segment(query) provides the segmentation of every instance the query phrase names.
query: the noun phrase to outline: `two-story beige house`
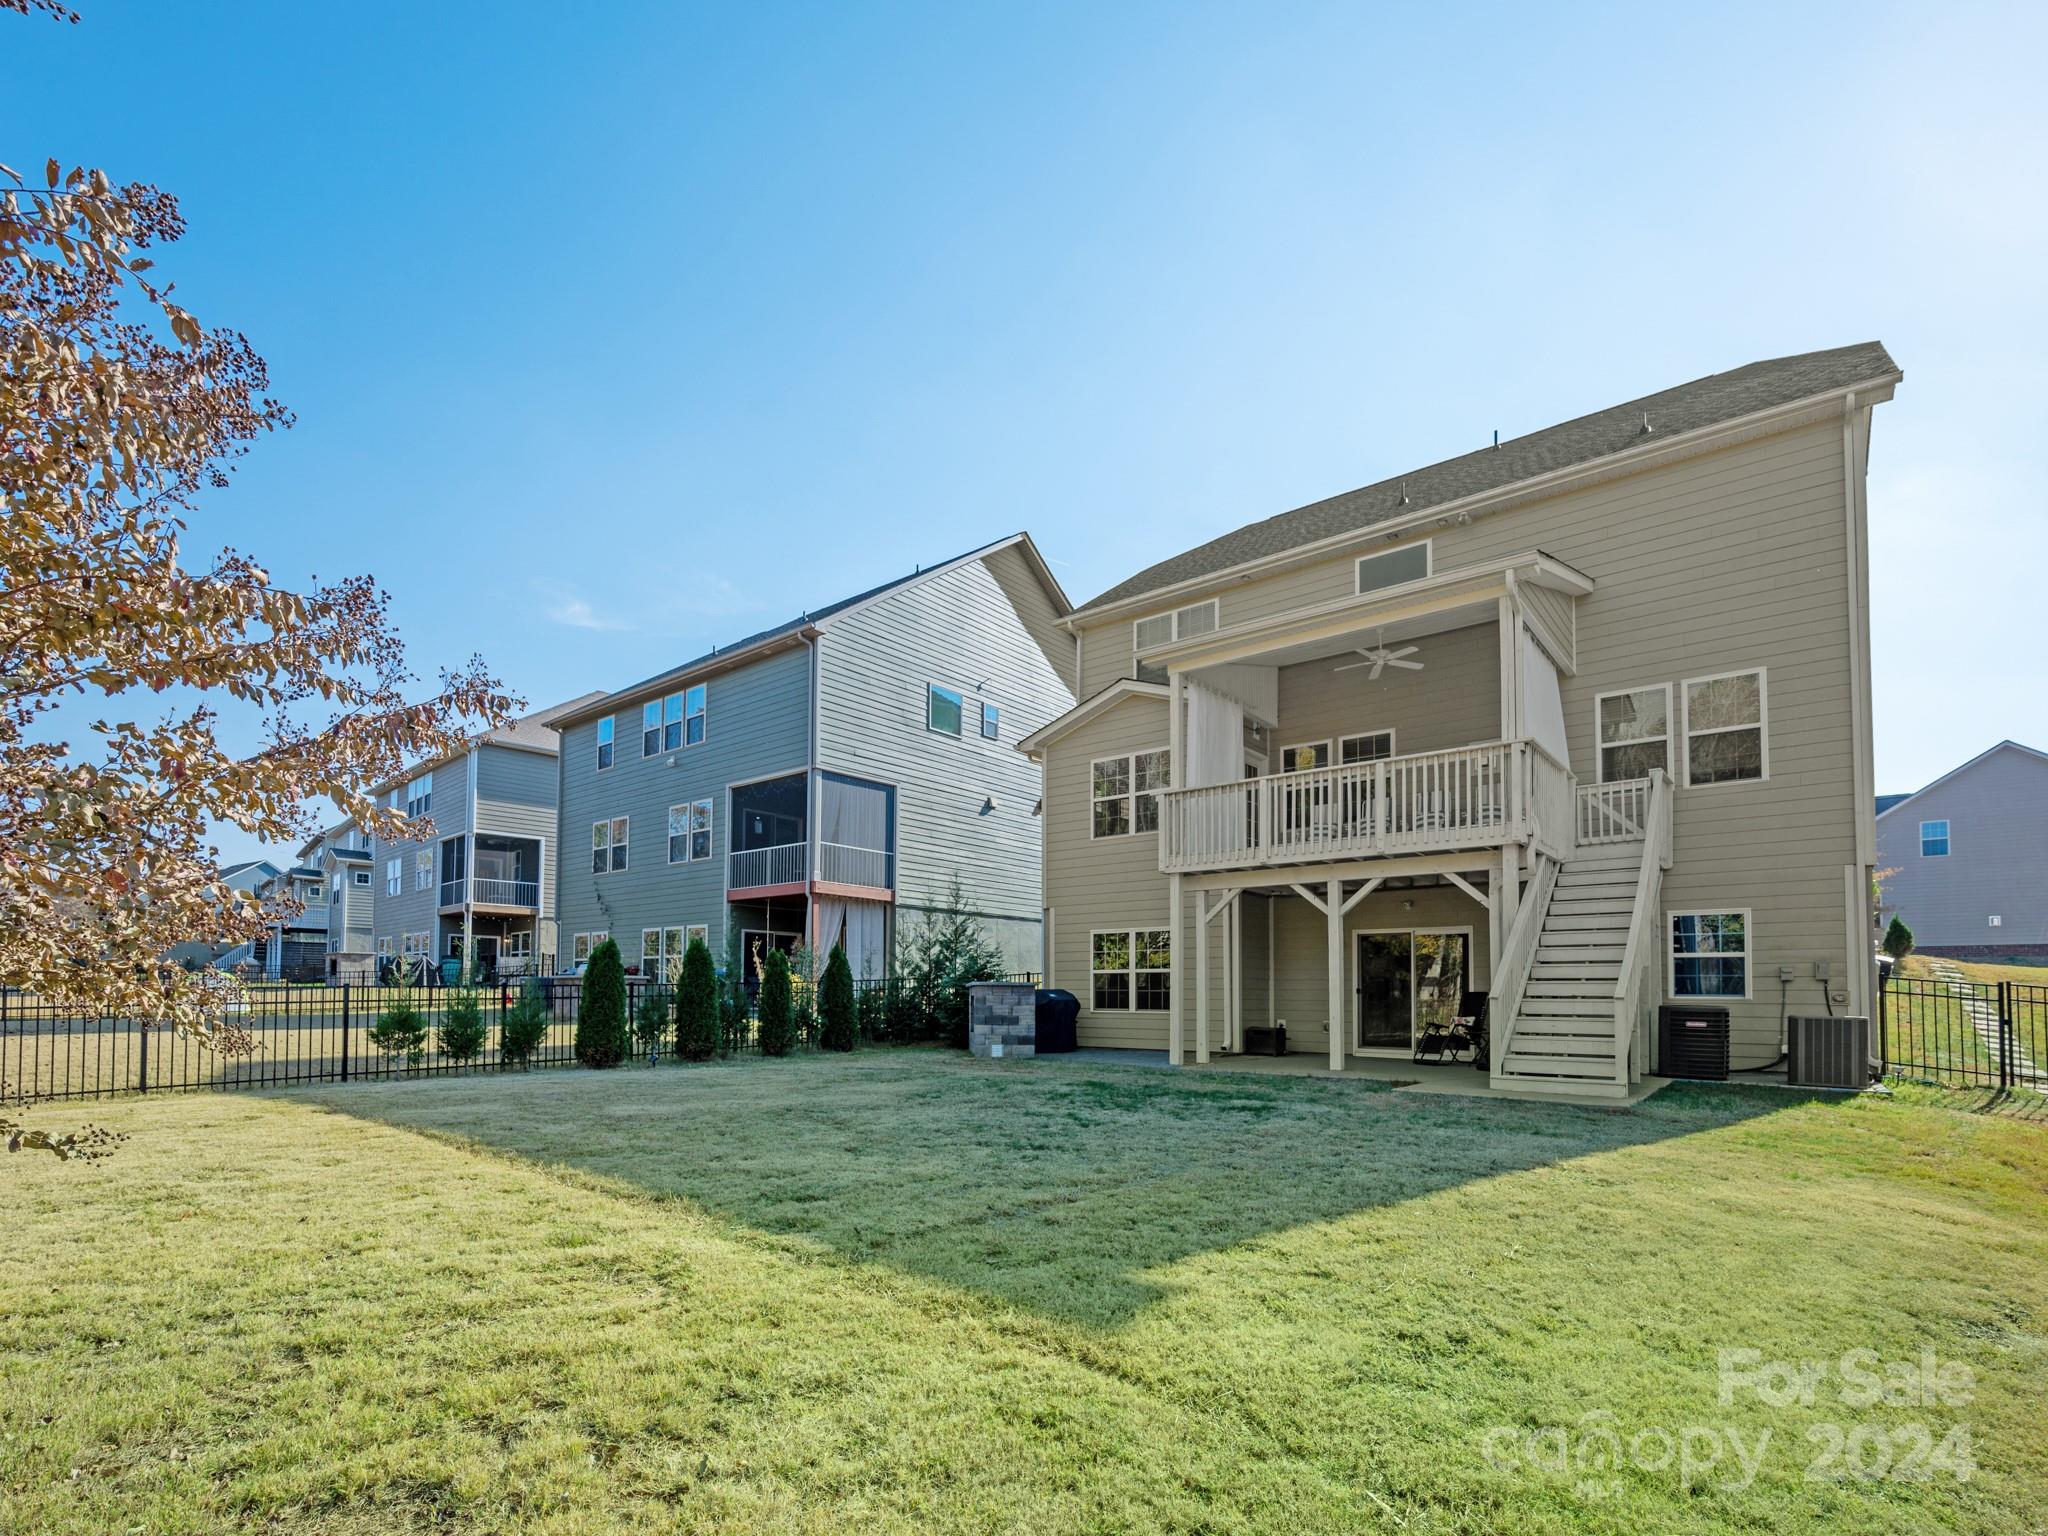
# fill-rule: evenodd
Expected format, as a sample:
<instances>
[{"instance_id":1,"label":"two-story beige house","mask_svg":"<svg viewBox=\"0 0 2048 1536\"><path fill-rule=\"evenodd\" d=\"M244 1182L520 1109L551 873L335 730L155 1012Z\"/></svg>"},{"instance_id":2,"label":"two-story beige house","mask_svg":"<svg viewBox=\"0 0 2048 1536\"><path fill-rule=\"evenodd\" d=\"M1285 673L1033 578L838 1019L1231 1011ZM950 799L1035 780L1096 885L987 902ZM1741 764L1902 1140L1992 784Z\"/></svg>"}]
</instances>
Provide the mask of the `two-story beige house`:
<instances>
[{"instance_id":1,"label":"two-story beige house","mask_svg":"<svg viewBox=\"0 0 2048 1536\"><path fill-rule=\"evenodd\" d=\"M1047 981L1079 995L1082 1044L1166 1049L1175 1063L1242 1049L1249 1031L1284 1027L1286 1050L1323 1055L1332 1070L1375 1056L1407 1056L1472 993L1489 994L1490 1070L1496 1087L1617 1096L1653 1067L1655 1011L1666 1000L1729 1008L1734 1066L1761 1067L1781 1056L1784 1013L1870 1012L1873 821L1865 475L1872 407L1889 399L1901 373L1876 343L1749 364L1257 522L1146 568L1065 617L1077 645L1078 705L1019 744L1043 764Z\"/></svg>"}]
</instances>

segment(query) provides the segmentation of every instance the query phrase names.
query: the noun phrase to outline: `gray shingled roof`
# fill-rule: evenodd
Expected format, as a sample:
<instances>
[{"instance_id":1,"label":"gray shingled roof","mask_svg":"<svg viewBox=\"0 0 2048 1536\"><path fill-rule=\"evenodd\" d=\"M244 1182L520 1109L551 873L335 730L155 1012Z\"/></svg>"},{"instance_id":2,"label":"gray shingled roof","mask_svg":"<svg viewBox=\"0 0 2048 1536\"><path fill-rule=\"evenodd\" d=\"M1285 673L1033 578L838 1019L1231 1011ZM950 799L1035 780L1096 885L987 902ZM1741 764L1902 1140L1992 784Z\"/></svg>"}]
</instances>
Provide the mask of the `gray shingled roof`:
<instances>
[{"instance_id":1,"label":"gray shingled roof","mask_svg":"<svg viewBox=\"0 0 2048 1536\"><path fill-rule=\"evenodd\" d=\"M931 565L921 565L904 574L866 590L822 606L644 678L611 692L620 700L630 700L634 695L699 669L715 661L789 635L861 603L918 580L936 570L973 559L1019 537L1013 534ZM578 712L587 712L587 705L577 705ZM567 707L557 714L565 716L571 712Z\"/></svg>"},{"instance_id":2,"label":"gray shingled roof","mask_svg":"<svg viewBox=\"0 0 2048 1536\"><path fill-rule=\"evenodd\" d=\"M1713 375L1295 509L1239 529L1149 567L1077 608L1078 613L1198 578L1562 469L1588 463L1643 444L1643 417L1648 414L1653 439L1675 436L1899 372L1881 342L1868 343L1763 361Z\"/></svg>"}]
</instances>

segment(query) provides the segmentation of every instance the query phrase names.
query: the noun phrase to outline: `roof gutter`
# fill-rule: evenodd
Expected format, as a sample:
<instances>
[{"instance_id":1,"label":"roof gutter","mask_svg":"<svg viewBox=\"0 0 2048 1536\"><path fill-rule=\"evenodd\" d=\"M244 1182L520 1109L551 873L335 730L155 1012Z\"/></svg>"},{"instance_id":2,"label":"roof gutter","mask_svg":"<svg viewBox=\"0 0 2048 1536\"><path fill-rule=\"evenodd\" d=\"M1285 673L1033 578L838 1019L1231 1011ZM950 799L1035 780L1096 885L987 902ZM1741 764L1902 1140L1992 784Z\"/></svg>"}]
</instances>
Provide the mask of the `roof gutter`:
<instances>
[{"instance_id":1,"label":"roof gutter","mask_svg":"<svg viewBox=\"0 0 2048 1536\"><path fill-rule=\"evenodd\" d=\"M1521 502L1560 493L1580 483L1611 478L1747 436L1813 412L1819 420L1833 402L1852 396L1867 396L1866 403L1881 403L1904 375L1897 370L1659 441L1645 443L1584 463L1569 466L1198 576L1107 603L1085 605L1059 622L1077 631L1101 619L1167 606L1212 587L1333 557L1350 549L1393 539L1416 529L1494 513Z\"/></svg>"}]
</instances>

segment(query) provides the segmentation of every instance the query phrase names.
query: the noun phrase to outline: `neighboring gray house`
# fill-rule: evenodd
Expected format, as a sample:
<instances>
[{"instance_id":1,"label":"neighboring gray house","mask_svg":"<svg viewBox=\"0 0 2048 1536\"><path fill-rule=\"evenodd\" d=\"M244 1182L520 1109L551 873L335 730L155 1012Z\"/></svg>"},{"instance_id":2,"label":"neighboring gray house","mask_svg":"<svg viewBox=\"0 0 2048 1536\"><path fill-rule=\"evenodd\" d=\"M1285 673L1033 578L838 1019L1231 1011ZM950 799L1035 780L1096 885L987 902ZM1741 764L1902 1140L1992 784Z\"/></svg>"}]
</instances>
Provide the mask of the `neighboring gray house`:
<instances>
[{"instance_id":1,"label":"neighboring gray house","mask_svg":"<svg viewBox=\"0 0 2048 1536\"><path fill-rule=\"evenodd\" d=\"M351 818L318 834L299 849L299 864L318 871L325 890L325 915L323 933L324 977L331 982L369 980L372 966L373 897L369 863L369 840Z\"/></svg>"},{"instance_id":2,"label":"neighboring gray house","mask_svg":"<svg viewBox=\"0 0 2048 1536\"><path fill-rule=\"evenodd\" d=\"M373 936L378 966L391 957L415 957L430 965L471 954L482 976L526 973L555 948L550 917L555 899L557 717L594 704L603 694L589 693L480 734L461 752L378 786L371 794L412 818L431 818L432 838L374 839L369 855L374 901Z\"/></svg>"},{"instance_id":3,"label":"neighboring gray house","mask_svg":"<svg viewBox=\"0 0 2048 1536\"><path fill-rule=\"evenodd\" d=\"M2048 956L2048 754L2006 739L1913 794L1880 798L1876 825L1883 922L1899 915L1913 932L1918 950L1952 956Z\"/></svg>"},{"instance_id":4,"label":"neighboring gray house","mask_svg":"<svg viewBox=\"0 0 2048 1536\"><path fill-rule=\"evenodd\" d=\"M171 947L164 957L171 963L189 968L210 965L226 965L230 968L248 957L244 952L246 946L219 946L200 941L184 941ZM267 860L249 860L219 867L218 878L231 888L250 894L260 894L265 886L279 874L277 867Z\"/></svg>"},{"instance_id":5,"label":"neighboring gray house","mask_svg":"<svg viewBox=\"0 0 2048 1536\"><path fill-rule=\"evenodd\" d=\"M255 893L266 900L292 900L301 908L295 915L278 914L256 956L264 980L309 981L322 978L326 972L327 881L319 866L303 862L264 881Z\"/></svg>"},{"instance_id":6,"label":"neighboring gray house","mask_svg":"<svg viewBox=\"0 0 2048 1536\"><path fill-rule=\"evenodd\" d=\"M568 851L557 902L563 968L582 960L608 934L641 974L672 972L693 933L721 953L732 924L753 956L773 947L844 945L857 976L884 975L897 927L944 899L954 880L1016 970L1036 969L1040 956L1039 769L1013 750L1017 740L1071 707L1075 644L1058 626L1070 605L1028 535L1016 534L684 663L560 716L560 843Z\"/></svg>"}]
</instances>

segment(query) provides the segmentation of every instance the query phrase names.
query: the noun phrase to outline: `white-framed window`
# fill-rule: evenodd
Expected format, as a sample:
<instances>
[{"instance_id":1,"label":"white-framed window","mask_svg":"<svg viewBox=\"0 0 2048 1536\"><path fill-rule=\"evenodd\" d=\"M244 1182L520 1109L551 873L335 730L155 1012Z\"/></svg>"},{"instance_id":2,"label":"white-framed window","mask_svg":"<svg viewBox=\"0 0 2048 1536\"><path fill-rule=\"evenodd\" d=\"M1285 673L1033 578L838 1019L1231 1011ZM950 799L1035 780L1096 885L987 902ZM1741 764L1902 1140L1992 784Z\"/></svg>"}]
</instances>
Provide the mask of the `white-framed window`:
<instances>
[{"instance_id":1,"label":"white-framed window","mask_svg":"<svg viewBox=\"0 0 2048 1536\"><path fill-rule=\"evenodd\" d=\"M667 814L668 860L671 864L711 858L712 799L706 798L670 807Z\"/></svg>"},{"instance_id":2,"label":"white-framed window","mask_svg":"<svg viewBox=\"0 0 2048 1536\"><path fill-rule=\"evenodd\" d=\"M600 930L592 932L574 934L572 940L572 959L577 962L587 962L592 952L608 938L608 931Z\"/></svg>"},{"instance_id":3,"label":"white-framed window","mask_svg":"<svg viewBox=\"0 0 2048 1536\"><path fill-rule=\"evenodd\" d=\"M338 905L343 902L343 872L337 870L332 876L332 903Z\"/></svg>"},{"instance_id":4,"label":"white-framed window","mask_svg":"<svg viewBox=\"0 0 2048 1536\"><path fill-rule=\"evenodd\" d=\"M597 726L596 768L600 771L612 768L614 759L615 718L609 715L598 719Z\"/></svg>"},{"instance_id":5,"label":"white-framed window","mask_svg":"<svg viewBox=\"0 0 2048 1536\"><path fill-rule=\"evenodd\" d=\"M1673 998L1713 998L1745 1000L1751 996L1751 949L1750 915L1747 910L1721 910L1713 911L1675 911L1667 914L1670 935L1668 989Z\"/></svg>"},{"instance_id":6,"label":"white-framed window","mask_svg":"<svg viewBox=\"0 0 2048 1536\"><path fill-rule=\"evenodd\" d=\"M318 906L326 904L326 887L318 882L311 882L304 887L304 898L308 906Z\"/></svg>"},{"instance_id":7,"label":"white-framed window","mask_svg":"<svg viewBox=\"0 0 2048 1536\"><path fill-rule=\"evenodd\" d=\"M684 745L700 744L705 740L706 730L708 693L706 684L696 684L685 691L685 722Z\"/></svg>"},{"instance_id":8,"label":"white-framed window","mask_svg":"<svg viewBox=\"0 0 2048 1536\"><path fill-rule=\"evenodd\" d=\"M460 931L451 931L447 937L445 947L445 957L451 959L461 959L463 937Z\"/></svg>"},{"instance_id":9,"label":"white-framed window","mask_svg":"<svg viewBox=\"0 0 2048 1536\"><path fill-rule=\"evenodd\" d=\"M1329 766L1331 759L1331 743L1324 741L1291 745L1282 747L1280 772L1287 773Z\"/></svg>"},{"instance_id":10,"label":"white-framed window","mask_svg":"<svg viewBox=\"0 0 2048 1536\"><path fill-rule=\"evenodd\" d=\"M593 873L625 870L628 866L629 817L618 817L593 823L591 867Z\"/></svg>"},{"instance_id":11,"label":"white-framed window","mask_svg":"<svg viewBox=\"0 0 2048 1536\"><path fill-rule=\"evenodd\" d=\"M431 888L433 881L433 860L431 850L423 848L415 852L414 859L414 890L426 890Z\"/></svg>"},{"instance_id":12,"label":"white-framed window","mask_svg":"<svg viewBox=\"0 0 2048 1536\"><path fill-rule=\"evenodd\" d=\"M662 975L663 953L663 930L656 928L642 930L640 973L649 977L658 977Z\"/></svg>"},{"instance_id":13,"label":"white-framed window","mask_svg":"<svg viewBox=\"0 0 2048 1536\"><path fill-rule=\"evenodd\" d=\"M1951 833L1949 819L1925 820L1920 823L1920 852L1922 857L1948 857L1951 851Z\"/></svg>"},{"instance_id":14,"label":"white-framed window","mask_svg":"<svg viewBox=\"0 0 2048 1536\"><path fill-rule=\"evenodd\" d=\"M1425 578L1432 574L1432 540L1426 539L1392 550L1358 558L1355 571L1355 592L1362 594Z\"/></svg>"},{"instance_id":15,"label":"white-framed window","mask_svg":"<svg viewBox=\"0 0 2048 1536\"><path fill-rule=\"evenodd\" d=\"M685 927L685 947L690 941L702 940L708 948L708 924L690 924Z\"/></svg>"},{"instance_id":16,"label":"white-framed window","mask_svg":"<svg viewBox=\"0 0 2048 1536\"><path fill-rule=\"evenodd\" d=\"M431 815L432 793L432 774L431 770L413 779L406 787L406 814L408 818L422 818Z\"/></svg>"},{"instance_id":17,"label":"white-framed window","mask_svg":"<svg viewBox=\"0 0 2048 1536\"><path fill-rule=\"evenodd\" d=\"M376 953L379 957L389 958L394 954L394 941L392 936L379 936L375 941Z\"/></svg>"},{"instance_id":18,"label":"white-framed window","mask_svg":"<svg viewBox=\"0 0 2048 1536\"><path fill-rule=\"evenodd\" d=\"M1765 669L1754 669L1683 681L1681 688L1682 725L1686 744L1685 765L1687 785L1702 786L1768 779L1767 712L1767 683Z\"/></svg>"},{"instance_id":19,"label":"white-framed window","mask_svg":"<svg viewBox=\"0 0 2048 1536\"><path fill-rule=\"evenodd\" d=\"M502 959L526 961L532 959L533 945L533 934L531 930L523 930L505 934L501 952Z\"/></svg>"},{"instance_id":20,"label":"white-framed window","mask_svg":"<svg viewBox=\"0 0 2048 1536\"><path fill-rule=\"evenodd\" d=\"M366 888L371 885L371 872L367 869L360 869L353 872L355 886Z\"/></svg>"},{"instance_id":21,"label":"white-framed window","mask_svg":"<svg viewBox=\"0 0 2048 1536\"><path fill-rule=\"evenodd\" d=\"M1669 683L1599 694L1595 701L1599 781L1604 783L1645 777L1654 769L1670 770L1671 689Z\"/></svg>"},{"instance_id":22,"label":"white-framed window","mask_svg":"<svg viewBox=\"0 0 2048 1536\"><path fill-rule=\"evenodd\" d=\"M1338 743L1338 762L1345 765L1376 761L1392 757L1395 751L1395 732L1391 729L1354 734L1341 738Z\"/></svg>"},{"instance_id":23,"label":"white-framed window","mask_svg":"<svg viewBox=\"0 0 2048 1536\"><path fill-rule=\"evenodd\" d=\"M1155 647L1213 632L1220 624L1220 601L1213 598L1168 612L1152 615L1133 622L1133 675L1137 680L1162 684L1169 681L1169 672L1164 664L1139 660L1140 653Z\"/></svg>"},{"instance_id":24,"label":"white-framed window","mask_svg":"<svg viewBox=\"0 0 2048 1536\"><path fill-rule=\"evenodd\" d=\"M1163 1011L1171 1007L1171 931L1163 929L1092 931L1091 936L1091 1002L1096 1011Z\"/></svg>"},{"instance_id":25,"label":"white-framed window","mask_svg":"<svg viewBox=\"0 0 2048 1536\"><path fill-rule=\"evenodd\" d=\"M932 683L928 685L927 730L957 737L962 735L965 703L963 695L955 690Z\"/></svg>"},{"instance_id":26,"label":"white-framed window","mask_svg":"<svg viewBox=\"0 0 2048 1536\"><path fill-rule=\"evenodd\" d=\"M998 706L994 703L983 701L980 707L980 735L987 740L998 740L1000 735Z\"/></svg>"},{"instance_id":27,"label":"white-framed window","mask_svg":"<svg viewBox=\"0 0 2048 1536\"><path fill-rule=\"evenodd\" d=\"M401 894L403 888L402 861L399 857L392 857L387 860L386 873L386 885L387 895L394 896Z\"/></svg>"},{"instance_id":28,"label":"white-framed window","mask_svg":"<svg viewBox=\"0 0 2048 1536\"><path fill-rule=\"evenodd\" d=\"M1170 749L1162 748L1123 756L1094 760L1091 764L1091 837L1100 838L1157 832L1160 819L1160 793L1172 786Z\"/></svg>"},{"instance_id":29,"label":"white-framed window","mask_svg":"<svg viewBox=\"0 0 2048 1536\"><path fill-rule=\"evenodd\" d=\"M401 953L405 958L432 958L431 932L409 932L401 936Z\"/></svg>"}]
</instances>

